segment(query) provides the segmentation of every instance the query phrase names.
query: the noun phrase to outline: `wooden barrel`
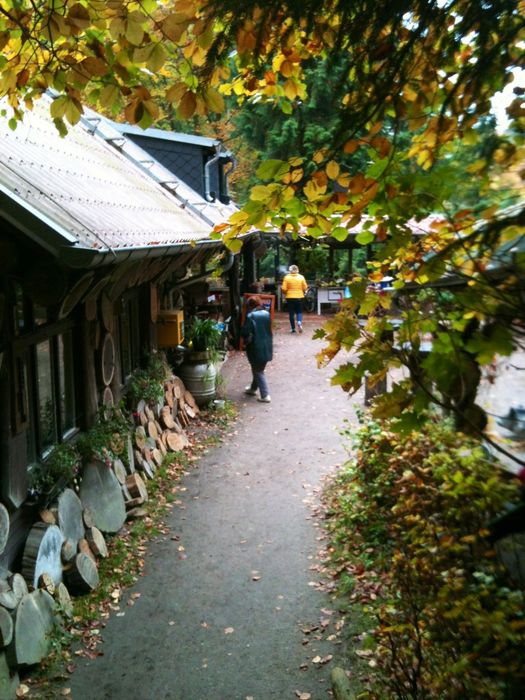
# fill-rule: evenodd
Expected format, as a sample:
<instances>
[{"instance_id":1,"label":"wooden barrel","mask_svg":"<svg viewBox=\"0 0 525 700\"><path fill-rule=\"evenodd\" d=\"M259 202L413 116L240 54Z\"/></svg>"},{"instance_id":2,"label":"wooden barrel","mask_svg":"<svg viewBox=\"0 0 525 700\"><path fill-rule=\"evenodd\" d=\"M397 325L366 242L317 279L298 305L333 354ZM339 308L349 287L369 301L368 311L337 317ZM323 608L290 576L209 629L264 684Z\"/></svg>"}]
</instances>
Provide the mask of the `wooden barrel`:
<instances>
[{"instance_id":1,"label":"wooden barrel","mask_svg":"<svg viewBox=\"0 0 525 700\"><path fill-rule=\"evenodd\" d=\"M201 362L196 363L183 363L179 369L179 373L187 390L191 392L198 406L203 406L207 404L215 398L216 390L217 369L213 363Z\"/></svg>"}]
</instances>

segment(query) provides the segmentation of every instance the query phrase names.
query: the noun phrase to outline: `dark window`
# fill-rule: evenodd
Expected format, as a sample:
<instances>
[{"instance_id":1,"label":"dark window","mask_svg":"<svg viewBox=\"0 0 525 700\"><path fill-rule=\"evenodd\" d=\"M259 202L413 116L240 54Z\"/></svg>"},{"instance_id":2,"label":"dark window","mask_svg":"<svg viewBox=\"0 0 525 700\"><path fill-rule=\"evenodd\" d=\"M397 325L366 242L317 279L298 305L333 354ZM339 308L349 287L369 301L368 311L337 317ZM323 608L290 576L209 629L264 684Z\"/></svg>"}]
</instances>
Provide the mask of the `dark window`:
<instances>
[{"instance_id":1,"label":"dark window","mask_svg":"<svg viewBox=\"0 0 525 700\"><path fill-rule=\"evenodd\" d=\"M140 338L139 315L139 304L137 294L123 296L121 310L118 317L119 323L119 329L121 377L121 383L124 384L134 369L138 368L140 361Z\"/></svg>"},{"instance_id":2,"label":"dark window","mask_svg":"<svg viewBox=\"0 0 525 700\"><path fill-rule=\"evenodd\" d=\"M29 462L42 458L53 444L60 442L79 426L75 399L74 360L72 330L68 322L39 329L38 333L27 334L15 342L13 355L14 365L14 430L16 434L26 430Z\"/></svg>"},{"instance_id":3,"label":"dark window","mask_svg":"<svg viewBox=\"0 0 525 700\"><path fill-rule=\"evenodd\" d=\"M56 399L53 371L52 345L50 340L46 340L37 344L35 349L36 357L36 379L38 400L37 407L37 419L39 430L39 453L42 454L52 446L57 440L57 422Z\"/></svg>"}]
</instances>

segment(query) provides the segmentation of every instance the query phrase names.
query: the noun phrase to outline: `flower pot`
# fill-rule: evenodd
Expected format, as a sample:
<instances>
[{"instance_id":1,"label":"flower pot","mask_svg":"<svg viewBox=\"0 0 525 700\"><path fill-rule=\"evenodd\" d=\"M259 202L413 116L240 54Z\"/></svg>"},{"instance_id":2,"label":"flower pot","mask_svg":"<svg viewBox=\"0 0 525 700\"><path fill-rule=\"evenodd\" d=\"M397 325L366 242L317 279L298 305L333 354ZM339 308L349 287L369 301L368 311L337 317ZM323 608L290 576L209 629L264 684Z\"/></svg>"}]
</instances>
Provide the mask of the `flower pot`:
<instances>
[{"instance_id":1,"label":"flower pot","mask_svg":"<svg viewBox=\"0 0 525 700\"><path fill-rule=\"evenodd\" d=\"M199 406L203 406L209 403L215 397L216 391L217 370L215 364L205 361L199 360L194 362L190 361L185 361L180 367L178 372L186 387L192 394Z\"/></svg>"}]
</instances>

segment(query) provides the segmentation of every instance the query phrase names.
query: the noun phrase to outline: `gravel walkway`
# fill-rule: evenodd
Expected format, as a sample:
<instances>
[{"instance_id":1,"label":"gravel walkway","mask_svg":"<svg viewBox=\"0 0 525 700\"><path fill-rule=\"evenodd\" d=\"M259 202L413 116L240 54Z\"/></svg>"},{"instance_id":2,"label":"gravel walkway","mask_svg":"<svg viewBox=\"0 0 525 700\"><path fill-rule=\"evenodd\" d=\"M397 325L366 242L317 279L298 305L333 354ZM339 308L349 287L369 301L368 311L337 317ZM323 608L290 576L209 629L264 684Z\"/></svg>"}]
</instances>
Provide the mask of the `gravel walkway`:
<instances>
[{"instance_id":1,"label":"gravel walkway","mask_svg":"<svg viewBox=\"0 0 525 700\"><path fill-rule=\"evenodd\" d=\"M79 659L77 669L68 682L73 700L163 700L283 700L301 697L315 700L329 697L329 675L341 647L334 640L337 617L328 594L316 585L320 531L312 515L312 505L318 497L321 477L346 458L339 432L345 418L353 419L352 400L328 382L333 369L317 370L315 356L322 344L310 337L319 324L316 316L305 319L305 333L290 335L285 315L277 315L274 360L266 369L273 403L265 405L242 393L251 376L244 355L236 353L223 365L227 396L240 404L240 418L223 444L210 450L181 482L180 504L173 509L167 519L168 533L149 544L144 575L127 595L140 593L133 607L122 606L124 616L112 616L103 632L102 656L93 660Z\"/></svg>"}]
</instances>

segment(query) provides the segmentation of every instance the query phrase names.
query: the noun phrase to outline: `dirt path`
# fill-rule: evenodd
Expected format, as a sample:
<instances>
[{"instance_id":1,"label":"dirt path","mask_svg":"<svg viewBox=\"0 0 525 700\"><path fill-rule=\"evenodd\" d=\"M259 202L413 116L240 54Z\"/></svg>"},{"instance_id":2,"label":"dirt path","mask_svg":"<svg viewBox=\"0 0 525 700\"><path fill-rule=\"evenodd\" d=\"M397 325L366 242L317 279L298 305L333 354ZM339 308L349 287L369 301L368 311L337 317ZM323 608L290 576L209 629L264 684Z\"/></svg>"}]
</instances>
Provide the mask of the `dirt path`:
<instances>
[{"instance_id":1,"label":"dirt path","mask_svg":"<svg viewBox=\"0 0 525 700\"><path fill-rule=\"evenodd\" d=\"M77 669L68 682L73 700L246 700L288 700L308 692L313 700L329 697L329 673L334 661L321 665L312 663L313 657L339 653L337 644L326 639L334 633L335 613L330 615L330 596L315 586L319 531L311 515L311 503L317 496L320 478L346 457L338 431L345 418L353 419L352 404L342 391L329 385L330 370L317 371L314 357L321 344L310 337L318 322L315 316L305 320L305 333L291 336L285 316L278 316L274 360L267 368L272 404L262 404L242 393L251 376L244 356L237 354L224 365L228 397L239 402L240 416L232 435L219 447L211 449L182 481L181 503L168 516L169 533L149 545L144 576L129 593L141 593L133 607L122 606L123 616L112 616L103 632L102 656L94 660L80 659ZM302 630L320 627L306 636Z\"/></svg>"}]
</instances>

